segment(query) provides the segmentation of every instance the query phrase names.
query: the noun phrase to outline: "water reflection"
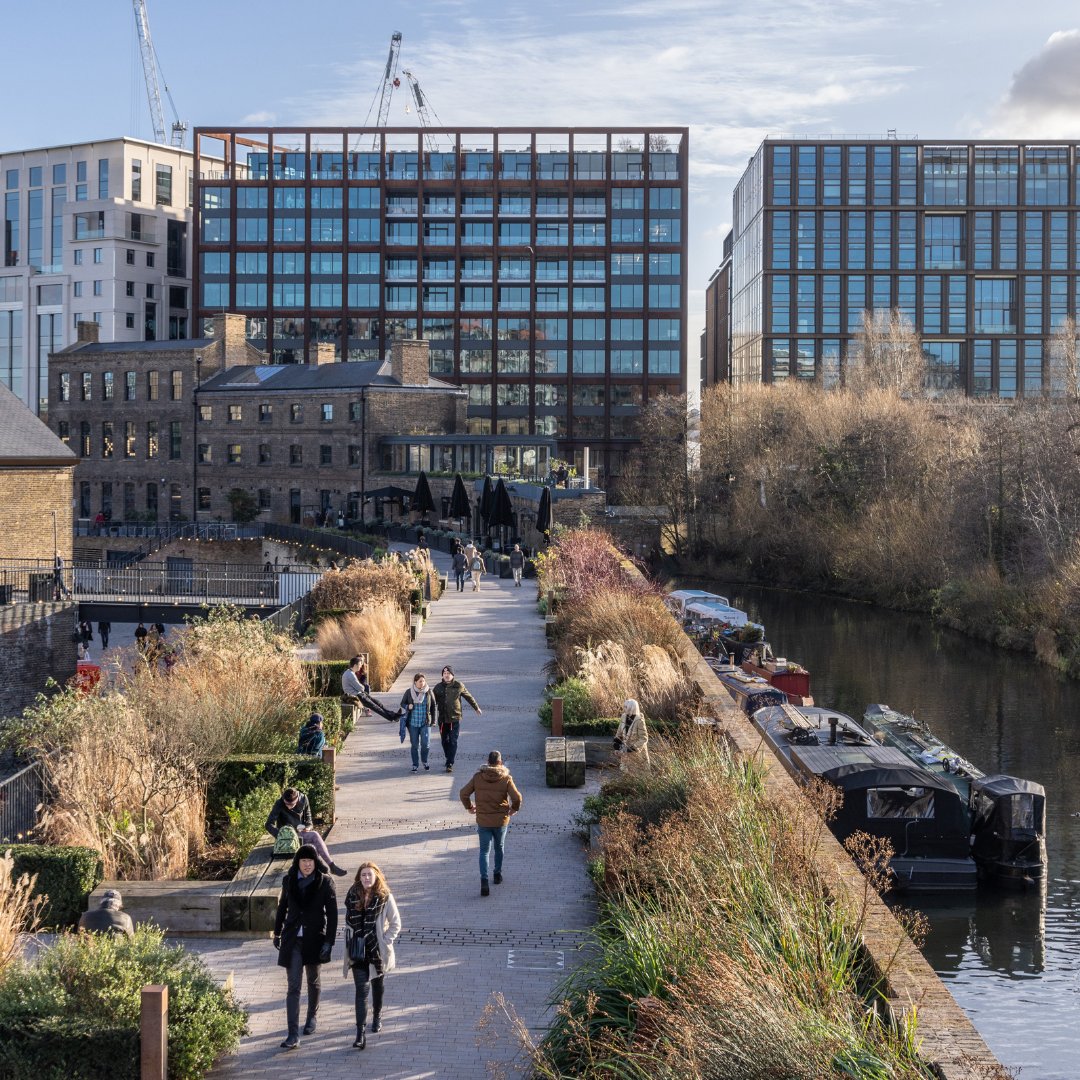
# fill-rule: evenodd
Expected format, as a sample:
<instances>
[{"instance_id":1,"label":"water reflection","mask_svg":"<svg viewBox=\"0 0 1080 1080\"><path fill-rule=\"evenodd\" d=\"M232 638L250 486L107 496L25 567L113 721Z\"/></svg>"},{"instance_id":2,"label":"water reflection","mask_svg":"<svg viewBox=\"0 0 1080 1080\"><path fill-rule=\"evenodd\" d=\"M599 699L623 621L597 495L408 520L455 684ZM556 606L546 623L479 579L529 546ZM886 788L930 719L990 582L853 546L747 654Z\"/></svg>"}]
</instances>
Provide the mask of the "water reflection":
<instances>
[{"instance_id":1,"label":"water reflection","mask_svg":"<svg viewBox=\"0 0 1080 1080\"><path fill-rule=\"evenodd\" d=\"M713 588L764 625L776 653L802 663L811 671L811 689L816 702L858 717L872 701L886 704L924 720L941 739L986 772L1003 772L1039 782L1047 789L1048 879L1043 892L1011 893L980 889L976 895L944 901L938 897L905 897L903 902L928 914L931 926L924 952L996 1054L1006 1064L1040 1080L1072 1080L1079 1074L1080 1035L1071 1017L1080 988L1080 815L1080 759L1080 684L1062 678L1026 657L1010 654L932 625L927 618L883 611L865 605L778 591L685 579L678 586Z\"/></svg>"}]
</instances>

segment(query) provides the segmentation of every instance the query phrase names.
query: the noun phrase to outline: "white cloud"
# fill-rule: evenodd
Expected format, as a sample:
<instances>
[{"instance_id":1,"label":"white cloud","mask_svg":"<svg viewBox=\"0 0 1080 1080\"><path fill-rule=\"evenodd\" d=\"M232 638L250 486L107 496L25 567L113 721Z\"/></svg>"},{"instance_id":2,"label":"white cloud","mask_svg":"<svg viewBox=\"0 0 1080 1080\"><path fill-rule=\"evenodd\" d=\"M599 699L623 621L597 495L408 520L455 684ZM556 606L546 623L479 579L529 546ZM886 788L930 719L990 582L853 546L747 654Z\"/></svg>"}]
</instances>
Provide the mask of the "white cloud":
<instances>
[{"instance_id":1,"label":"white cloud","mask_svg":"<svg viewBox=\"0 0 1080 1080\"><path fill-rule=\"evenodd\" d=\"M1080 29L1055 31L1035 56L1028 60L1014 75L1008 91L985 126L984 134L1017 135L1024 138L1071 138L1080 135L1080 83L1076 77L1080 67Z\"/></svg>"},{"instance_id":2,"label":"white cloud","mask_svg":"<svg viewBox=\"0 0 1080 1080\"><path fill-rule=\"evenodd\" d=\"M240 122L244 124L262 124L271 125L277 120L277 114L271 111L262 110L250 113L242 117Z\"/></svg>"}]
</instances>

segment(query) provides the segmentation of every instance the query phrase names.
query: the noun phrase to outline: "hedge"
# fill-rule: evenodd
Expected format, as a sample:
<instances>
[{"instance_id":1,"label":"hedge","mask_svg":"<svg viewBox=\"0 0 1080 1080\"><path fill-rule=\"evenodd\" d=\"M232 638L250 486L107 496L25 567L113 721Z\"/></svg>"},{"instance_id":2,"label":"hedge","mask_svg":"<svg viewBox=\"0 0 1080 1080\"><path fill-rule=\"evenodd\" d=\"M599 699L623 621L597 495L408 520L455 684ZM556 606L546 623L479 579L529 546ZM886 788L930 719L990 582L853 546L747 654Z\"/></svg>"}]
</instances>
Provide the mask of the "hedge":
<instances>
[{"instance_id":1,"label":"hedge","mask_svg":"<svg viewBox=\"0 0 1080 1080\"><path fill-rule=\"evenodd\" d=\"M304 661L303 666L307 673L311 687L311 692L313 697L341 696L341 677L348 666L348 661L342 661Z\"/></svg>"},{"instance_id":2,"label":"hedge","mask_svg":"<svg viewBox=\"0 0 1080 1080\"><path fill-rule=\"evenodd\" d=\"M48 899L41 912L42 926L56 928L74 925L87 907L87 898L103 879L103 866L100 854L95 850L84 847L67 847L24 844L0 847L0 851L10 851L14 860L14 871L17 876L22 874L37 875L34 891L35 895L45 895ZM0 1076L6 1075L0 1069Z\"/></svg>"},{"instance_id":3,"label":"hedge","mask_svg":"<svg viewBox=\"0 0 1080 1080\"><path fill-rule=\"evenodd\" d=\"M329 824L333 822L335 811L335 775L333 767L318 758L296 755L236 755L219 761L207 794L207 817L213 824L227 821L226 804L236 806L242 798L254 789L269 783L281 788L293 786L308 796L314 820Z\"/></svg>"},{"instance_id":4,"label":"hedge","mask_svg":"<svg viewBox=\"0 0 1080 1080\"><path fill-rule=\"evenodd\" d=\"M337 697L311 697L305 704L305 711L300 722L304 723L313 712L319 712L324 718L324 733L328 744L338 749L342 747L346 738L353 730L353 721L351 715L345 719L342 714L341 699Z\"/></svg>"},{"instance_id":5,"label":"hedge","mask_svg":"<svg viewBox=\"0 0 1080 1080\"><path fill-rule=\"evenodd\" d=\"M544 694L544 701L539 710L540 721L544 727L551 729L551 698L560 696L563 700L564 733L569 734L583 734L587 732L577 730L577 725L590 724L598 719L591 698L588 687L583 679L571 678L546 688Z\"/></svg>"},{"instance_id":6,"label":"hedge","mask_svg":"<svg viewBox=\"0 0 1080 1080\"><path fill-rule=\"evenodd\" d=\"M112 1024L90 1016L19 1016L0 1022L0 1078L33 1077L37 1080L140 1080L140 1035L137 1027Z\"/></svg>"}]
</instances>

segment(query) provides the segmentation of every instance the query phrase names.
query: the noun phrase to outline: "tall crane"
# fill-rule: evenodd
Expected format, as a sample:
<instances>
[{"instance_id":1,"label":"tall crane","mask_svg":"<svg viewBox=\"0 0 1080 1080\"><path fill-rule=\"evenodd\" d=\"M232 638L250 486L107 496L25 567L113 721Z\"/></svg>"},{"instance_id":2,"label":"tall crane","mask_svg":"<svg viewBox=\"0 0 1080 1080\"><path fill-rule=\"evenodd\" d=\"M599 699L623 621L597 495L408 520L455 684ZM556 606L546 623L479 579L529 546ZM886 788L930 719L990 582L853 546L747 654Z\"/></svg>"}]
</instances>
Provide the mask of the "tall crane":
<instances>
[{"instance_id":1,"label":"tall crane","mask_svg":"<svg viewBox=\"0 0 1080 1080\"><path fill-rule=\"evenodd\" d=\"M158 62L151 35L145 0L133 0L133 7L151 117L156 142L181 147L188 124L180 120L167 83L165 89L174 118L171 128L171 138L167 138L164 115L159 84Z\"/></svg>"},{"instance_id":2,"label":"tall crane","mask_svg":"<svg viewBox=\"0 0 1080 1080\"><path fill-rule=\"evenodd\" d=\"M425 134L425 141L429 151L434 152L438 149L436 141L429 129L433 126L427 100L421 89L417 80L411 71L405 69L404 74L409 82L412 92L418 117ZM436 113L434 119L439 120Z\"/></svg>"},{"instance_id":3,"label":"tall crane","mask_svg":"<svg viewBox=\"0 0 1080 1080\"><path fill-rule=\"evenodd\" d=\"M377 127L385 127L388 119L393 90L400 85L400 80L397 76L397 71L402 38L401 31L395 31L392 36L380 94ZM378 150L378 134L373 141L373 150ZM371 108L365 121L365 127L371 114Z\"/></svg>"}]
</instances>

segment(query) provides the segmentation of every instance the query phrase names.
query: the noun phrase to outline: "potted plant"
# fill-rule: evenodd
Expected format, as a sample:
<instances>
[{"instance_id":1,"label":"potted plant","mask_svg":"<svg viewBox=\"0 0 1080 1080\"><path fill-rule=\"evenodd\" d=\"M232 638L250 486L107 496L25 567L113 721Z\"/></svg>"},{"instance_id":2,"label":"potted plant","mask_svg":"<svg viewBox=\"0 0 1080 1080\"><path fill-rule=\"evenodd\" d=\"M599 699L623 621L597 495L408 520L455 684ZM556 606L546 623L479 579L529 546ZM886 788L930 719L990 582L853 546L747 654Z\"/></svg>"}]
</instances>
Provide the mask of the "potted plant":
<instances>
[{"instance_id":1,"label":"potted plant","mask_svg":"<svg viewBox=\"0 0 1080 1080\"><path fill-rule=\"evenodd\" d=\"M499 556L498 561L499 577L502 579L511 578L511 572L510 559L509 555L504 554Z\"/></svg>"}]
</instances>

